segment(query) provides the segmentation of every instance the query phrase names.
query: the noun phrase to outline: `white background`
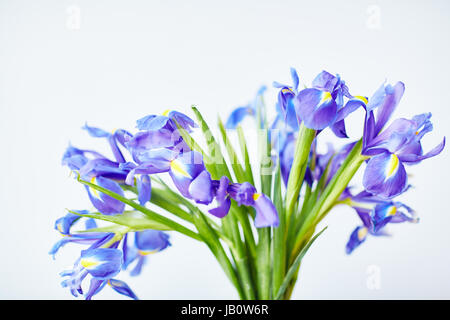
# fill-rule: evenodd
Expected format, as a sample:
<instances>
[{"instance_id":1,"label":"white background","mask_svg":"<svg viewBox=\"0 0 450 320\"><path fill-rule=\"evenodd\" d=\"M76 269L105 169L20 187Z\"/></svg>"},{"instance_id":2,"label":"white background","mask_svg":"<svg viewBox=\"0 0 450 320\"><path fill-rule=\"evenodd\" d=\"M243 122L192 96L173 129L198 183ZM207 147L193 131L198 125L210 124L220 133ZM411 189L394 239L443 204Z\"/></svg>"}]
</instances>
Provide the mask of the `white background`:
<instances>
[{"instance_id":1,"label":"white background","mask_svg":"<svg viewBox=\"0 0 450 320\"><path fill-rule=\"evenodd\" d=\"M12 1L0 0L0 128L1 132L0 227L0 299L71 299L70 293L60 287L58 272L71 265L79 251L77 246L66 247L54 262L47 253L59 236L52 228L55 219L64 214L65 208L82 209L90 205L84 190L69 175L68 169L60 166L61 156L69 141L78 147L103 148L103 141L90 139L80 128L85 122L110 130L120 127L133 130L136 118L174 108L188 113L190 104L196 104L212 125L218 113L225 117L235 106L248 102L261 84L270 85L273 80L289 82L289 66L298 68L302 81L308 84L321 69L341 74L354 94L370 96L386 78L391 82L402 80L406 85L406 92L396 115L409 117L422 112L432 112L435 131L424 139L425 150L434 147L449 131L449 55L450 2L446 1L180 1L101 1L97 0L75 1ZM371 238L351 256L345 255L344 247L350 233L358 223L355 213L348 208L338 208L324 221L329 227L304 259L299 282L293 297L297 299L331 298L338 299L450 298L449 215L449 155L447 147L441 155L410 169L415 187L403 200L416 209L421 217L421 224L393 226L391 238ZM150 299L218 299L237 298L232 287L205 246L177 235L172 235L173 246L165 252L152 256L141 277L132 279L124 277L140 297ZM376 290L366 283L372 275L370 265L380 272L380 287ZM361 115L352 118L348 131L359 133ZM97 298L123 298L107 288ZM271 88L267 94L267 100L273 102L277 92ZM80 11L79 25L73 15Z\"/></svg>"}]
</instances>

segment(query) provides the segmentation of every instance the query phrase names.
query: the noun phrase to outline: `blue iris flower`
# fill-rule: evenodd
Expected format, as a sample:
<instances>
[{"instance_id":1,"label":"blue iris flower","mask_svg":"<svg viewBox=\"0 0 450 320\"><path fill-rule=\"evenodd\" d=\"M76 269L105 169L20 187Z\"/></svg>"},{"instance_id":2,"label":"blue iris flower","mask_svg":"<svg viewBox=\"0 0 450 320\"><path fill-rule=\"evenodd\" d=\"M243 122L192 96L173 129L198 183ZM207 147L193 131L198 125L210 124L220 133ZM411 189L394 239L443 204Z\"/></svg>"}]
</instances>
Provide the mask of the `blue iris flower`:
<instances>
[{"instance_id":1,"label":"blue iris flower","mask_svg":"<svg viewBox=\"0 0 450 320\"><path fill-rule=\"evenodd\" d=\"M257 92L252 102L251 102L246 105L235 108L231 113L227 120L225 124L225 128L230 129L236 129L239 124L247 117L257 117L258 110L261 106L261 100L263 95L266 90L266 86L261 86ZM264 119L261 119L261 126L264 121Z\"/></svg>"},{"instance_id":2,"label":"blue iris flower","mask_svg":"<svg viewBox=\"0 0 450 320\"><path fill-rule=\"evenodd\" d=\"M410 120L402 118L394 120L391 125L383 130L403 95L405 87L403 83L399 82L393 86L383 84L377 91L366 106L366 116L363 139L363 154L371 157L367 164L363 179L363 184L366 190L385 199L390 199L404 192L408 185L407 173L404 165L410 165L418 163L423 160L437 155L442 151L445 145L445 139L429 152L424 153L421 144L421 140L424 135L432 130L431 113L420 114ZM376 118L373 109L377 109Z\"/></svg>"}]
</instances>

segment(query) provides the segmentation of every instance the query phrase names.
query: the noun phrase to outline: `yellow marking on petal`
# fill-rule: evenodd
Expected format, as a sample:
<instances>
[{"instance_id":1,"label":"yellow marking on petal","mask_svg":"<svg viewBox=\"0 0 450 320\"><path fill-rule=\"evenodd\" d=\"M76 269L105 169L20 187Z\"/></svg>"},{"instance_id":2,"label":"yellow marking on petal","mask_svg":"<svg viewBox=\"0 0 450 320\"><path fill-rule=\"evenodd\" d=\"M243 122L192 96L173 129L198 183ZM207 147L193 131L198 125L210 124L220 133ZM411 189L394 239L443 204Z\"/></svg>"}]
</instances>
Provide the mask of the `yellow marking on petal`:
<instances>
[{"instance_id":1,"label":"yellow marking on petal","mask_svg":"<svg viewBox=\"0 0 450 320\"><path fill-rule=\"evenodd\" d=\"M84 268L88 269L96 266L100 264L100 262L96 260L92 260L88 258L84 258L86 259L81 259L80 263Z\"/></svg>"},{"instance_id":2,"label":"yellow marking on petal","mask_svg":"<svg viewBox=\"0 0 450 320\"><path fill-rule=\"evenodd\" d=\"M92 188L90 188L96 197L99 197L99 195L96 189L95 189L91 187ZM95 184L96 180L96 177L94 177L91 179L91 183L94 184Z\"/></svg>"},{"instance_id":3,"label":"yellow marking on petal","mask_svg":"<svg viewBox=\"0 0 450 320\"><path fill-rule=\"evenodd\" d=\"M394 154L392 154L388 164L386 167L386 178L390 178L397 170L399 166L399 161L398 157Z\"/></svg>"},{"instance_id":4,"label":"yellow marking on petal","mask_svg":"<svg viewBox=\"0 0 450 320\"><path fill-rule=\"evenodd\" d=\"M357 235L358 239L361 241L365 238L368 233L368 229L365 227L363 227L358 230Z\"/></svg>"},{"instance_id":5,"label":"yellow marking on petal","mask_svg":"<svg viewBox=\"0 0 450 320\"><path fill-rule=\"evenodd\" d=\"M148 251L142 250L138 250L139 255L145 256L150 254L154 254L155 253L159 251L157 250Z\"/></svg>"},{"instance_id":6,"label":"yellow marking on petal","mask_svg":"<svg viewBox=\"0 0 450 320\"><path fill-rule=\"evenodd\" d=\"M418 135L419 133L419 131L417 131L416 130L415 135Z\"/></svg>"},{"instance_id":7,"label":"yellow marking on petal","mask_svg":"<svg viewBox=\"0 0 450 320\"><path fill-rule=\"evenodd\" d=\"M327 91L323 91L322 94L321 100L320 100L319 104L321 104L327 101L332 99L331 93Z\"/></svg>"},{"instance_id":8,"label":"yellow marking on petal","mask_svg":"<svg viewBox=\"0 0 450 320\"><path fill-rule=\"evenodd\" d=\"M190 174L184 170L183 165L179 163L179 161L175 159L170 162L170 167L172 171L179 174L184 176L188 178L192 178Z\"/></svg>"},{"instance_id":9,"label":"yellow marking on petal","mask_svg":"<svg viewBox=\"0 0 450 320\"><path fill-rule=\"evenodd\" d=\"M261 195L260 193L254 193L253 195L253 199L254 201L258 200Z\"/></svg>"},{"instance_id":10,"label":"yellow marking on petal","mask_svg":"<svg viewBox=\"0 0 450 320\"><path fill-rule=\"evenodd\" d=\"M354 96L354 98L362 101L366 104L368 104L368 99L366 97L362 96Z\"/></svg>"},{"instance_id":11,"label":"yellow marking on petal","mask_svg":"<svg viewBox=\"0 0 450 320\"><path fill-rule=\"evenodd\" d=\"M162 115L167 117L169 113L169 112L172 110L169 109L165 110L162 114Z\"/></svg>"},{"instance_id":12,"label":"yellow marking on petal","mask_svg":"<svg viewBox=\"0 0 450 320\"><path fill-rule=\"evenodd\" d=\"M388 216L392 216L396 214L397 211L397 207L395 206L391 206L388 211Z\"/></svg>"},{"instance_id":13,"label":"yellow marking on petal","mask_svg":"<svg viewBox=\"0 0 450 320\"><path fill-rule=\"evenodd\" d=\"M293 93L293 91L289 88L284 88L283 90L282 88L282 93Z\"/></svg>"},{"instance_id":14,"label":"yellow marking on petal","mask_svg":"<svg viewBox=\"0 0 450 320\"><path fill-rule=\"evenodd\" d=\"M61 233L63 233L62 226L62 225L60 222L57 226L58 231Z\"/></svg>"}]
</instances>

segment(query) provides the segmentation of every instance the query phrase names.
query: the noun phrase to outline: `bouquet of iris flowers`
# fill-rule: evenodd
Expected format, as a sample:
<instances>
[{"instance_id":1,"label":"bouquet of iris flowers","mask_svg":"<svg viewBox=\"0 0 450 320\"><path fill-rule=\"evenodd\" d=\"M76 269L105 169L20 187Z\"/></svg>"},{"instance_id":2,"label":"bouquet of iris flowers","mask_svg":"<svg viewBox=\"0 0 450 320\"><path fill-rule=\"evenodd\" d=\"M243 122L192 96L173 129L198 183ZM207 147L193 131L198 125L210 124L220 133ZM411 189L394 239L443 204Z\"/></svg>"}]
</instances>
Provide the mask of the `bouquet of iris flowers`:
<instances>
[{"instance_id":1,"label":"bouquet of iris flowers","mask_svg":"<svg viewBox=\"0 0 450 320\"><path fill-rule=\"evenodd\" d=\"M193 118L172 109L158 115L149 115L137 120L137 132L133 133L120 129L110 132L86 124L83 128L94 138L104 139L110 146L111 158L96 151L69 146L63 156L62 163L70 168L78 182L83 185L93 206L93 210L70 210L55 222L55 228L63 236L49 252L54 256L61 247L69 243L84 245L71 270L62 272L62 287L68 287L74 296L83 295L89 300L106 286L125 296L136 299L136 295L128 285L120 279L120 272L129 271L132 276L139 275L149 255L170 247L169 232L178 232L208 247L242 299L289 299L295 286L302 260L313 243L325 231L317 226L337 205L346 205L356 212L361 222L350 235L346 248L348 255L369 237L385 235L388 223L418 222L415 211L395 198L410 189L406 167L439 154L444 149L445 139L431 151L423 152L421 138L432 129L430 112L408 118L390 119L405 90L404 83L398 82L394 85L383 83L370 98L353 95L340 76L323 71L313 80L311 86L299 89L300 80L295 69L291 69L292 85L272 83L279 91L273 119L269 119L263 99L265 88L261 88L252 102L233 111L225 123L218 121L219 135L214 135L197 108L192 106ZM346 117L361 107L363 116L358 119L363 126L362 136L353 140L346 135ZM338 148L330 143L327 151L321 151L320 137L327 128L339 138L351 140ZM254 118L257 152L250 152L248 132L240 125L245 118ZM360 168L364 171L361 184L351 180ZM198 133L204 134L200 140L193 137ZM230 137L236 135L234 143Z\"/></svg>"}]
</instances>

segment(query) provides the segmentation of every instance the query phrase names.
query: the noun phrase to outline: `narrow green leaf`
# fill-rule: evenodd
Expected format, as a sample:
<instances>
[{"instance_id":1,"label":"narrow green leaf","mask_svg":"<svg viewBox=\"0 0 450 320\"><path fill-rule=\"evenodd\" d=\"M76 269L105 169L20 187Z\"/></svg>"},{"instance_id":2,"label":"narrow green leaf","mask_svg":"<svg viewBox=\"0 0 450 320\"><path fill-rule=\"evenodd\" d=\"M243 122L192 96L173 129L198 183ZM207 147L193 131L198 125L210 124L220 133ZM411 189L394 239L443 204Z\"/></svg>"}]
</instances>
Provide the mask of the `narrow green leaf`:
<instances>
[{"instance_id":1,"label":"narrow green leaf","mask_svg":"<svg viewBox=\"0 0 450 320\"><path fill-rule=\"evenodd\" d=\"M295 208L300 191L302 185L312 143L315 137L316 131L308 128L302 123L300 127L295 147L293 164L289 175L286 193L286 222L289 226L291 216Z\"/></svg>"},{"instance_id":2,"label":"narrow green leaf","mask_svg":"<svg viewBox=\"0 0 450 320\"><path fill-rule=\"evenodd\" d=\"M279 227L273 228L274 232L273 241L273 265L272 290L274 293L278 291L285 275L286 269L286 233L285 218L283 204L281 185L281 176L280 167L279 163L278 163L274 181L273 200L278 212L279 218Z\"/></svg>"},{"instance_id":3,"label":"narrow green leaf","mask_svg":"<svg viewBox=\"0 0 450 320\"><path fill-rule=\"evenodd\" d=\"M257 248L257 267L258 287L259 299L266 300L270 299L271 271L270 243L270 236L271 228L262 228L258 229L259 238Z\"/></svg>"},{"instance_id":4,"label":"narrow green leaf","mask_svg":"<svg viewBox=\"0 0 450 320\"><path fill-rule=\"evenodd\" d=\"M203 240L210 249L223 269L230 280L236 288L241 299L245 299L245 295L238 278L236 271L230 261L225 251L222 246L216 233L209 225L201 211L195 208L194 221L197 228Z\"/></svg>"},{"instance_id":5,"label":"narrow green leaf","mask_svg":"<svg viewBox=\"0 0 450 320\"><path fill-rule=\"evenodd\" d=\"M248 151L247 145L244 133L242 128L240 124L237 127L237 131L242 154L244 159L245 172L247 179L247 181L253 185L254 185L254 181L252 169L249 156Z\"/></svg>"},{"instance_id":6,"label":"narrow green leaf","mask_svg":"<svg viewBox=\"0 0 450 320\"><path fill-rule=\"evenodd\" d=\"M226 130L220 118L219 117L218 122L219 128L221 133L223 142L226 148L231 165L233 169L234 174L236 178L239 183L242 183L246 181L246 175L244 172L243 168L237 155L226 132Z\"/></svg>"},{"instance_id":7,"label":"narrow green leaf","mask_svg":"<svg viewBox=\"0 0 450 320\"><path fill-rule=\"evenodd\" d=\"M203 117L196 107L193 106L192 109L199 123L204 135L207 145L210 159L212 160L215 165L216 169L216 176L212 175L213 179L219 179L223 176L227 176L230 180L232 179L231 174L221 150L220 146L211 131L209 127L205 121Z\"/></svg>"},{"instance_id":8,"label":"narrow green leaf","mask_svg":"<svg viewBox=\"0 0 450 320\"><path fill-rule=\"evenodd\" d=\"M327 228L326 226L324 229L323 229L312 238L300 252L295 259L294 262L289 269L278 292L275 297L276 300L280 300L283 296L287 289L290 282L299 266L301 261L306 253L310 247L314 242Z\"/></svg>"},{"instance_id":9,"label":"narrow green leaf","mask_svg":"<svg viewBox=\"0 0 450 320\"><path fill-rule=\"evenodd\" d=\"M148 217L142 213L138 211L126 211L122 214L112 215L104 215L97 212L85 214L80 214L75 211L68 210L72 213L76 214L82 217L87 217L110 222L131 228L136 231L151 229L158 230L172 230L172 229L163 224L156 222ZM88 230L91 232L93 230Z\"/></svg>"}]
</instances>

